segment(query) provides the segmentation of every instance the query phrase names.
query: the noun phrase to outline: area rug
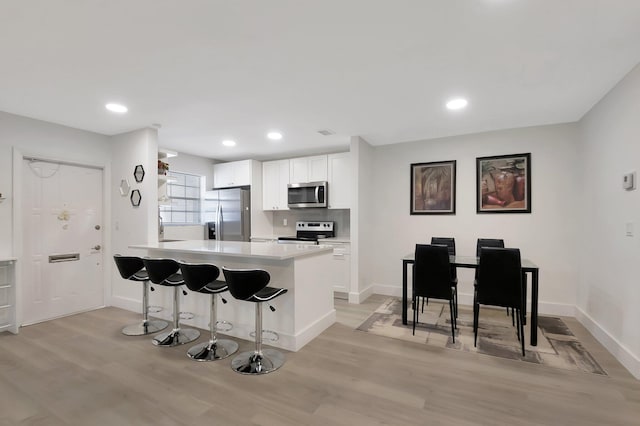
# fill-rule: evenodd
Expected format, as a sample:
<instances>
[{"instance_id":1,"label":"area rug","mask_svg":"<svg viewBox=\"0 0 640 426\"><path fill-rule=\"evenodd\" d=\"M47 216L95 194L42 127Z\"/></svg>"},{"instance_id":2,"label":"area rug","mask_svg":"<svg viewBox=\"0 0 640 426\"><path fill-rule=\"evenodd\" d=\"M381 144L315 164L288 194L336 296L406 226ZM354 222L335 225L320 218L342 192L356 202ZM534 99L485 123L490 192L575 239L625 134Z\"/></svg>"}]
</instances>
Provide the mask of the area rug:
<instances>
[{"instance_id":1,"label":"area rug","mask_svg":"<svg viewBox=\"0 0 640 426\"><path fill-rule=\"evenodd\" d=\"M412 333L412 310L410 305L408 311L409 323L403 326L401 317L402 301L396 297L388 299L366 320L356 330L388 337L469 352L474 352L504 358L539 364L552 367L604 375L607 374L560 318L544 316L538 316L538 346L529 345L530 335L529 327L525 325L525 358L522 357L520 343L517 338L516 327L512 326L512 318L506 314L506 309L499 309L481 306L477 347L474 347L473 322L473 312L470 306L459 306L455 344L452 340L449 309L448 302L443 303L433 300L424 306L424 313L420 313L414 337Z\"/></svg>"}]
</instances>

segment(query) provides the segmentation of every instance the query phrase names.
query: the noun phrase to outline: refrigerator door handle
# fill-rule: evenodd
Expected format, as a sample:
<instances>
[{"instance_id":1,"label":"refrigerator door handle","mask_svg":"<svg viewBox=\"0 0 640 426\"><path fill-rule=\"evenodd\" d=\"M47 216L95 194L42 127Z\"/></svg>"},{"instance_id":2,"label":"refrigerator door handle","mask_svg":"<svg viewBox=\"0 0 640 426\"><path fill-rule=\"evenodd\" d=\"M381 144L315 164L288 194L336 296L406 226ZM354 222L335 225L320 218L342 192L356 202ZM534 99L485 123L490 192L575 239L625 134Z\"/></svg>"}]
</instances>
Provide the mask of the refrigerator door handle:
<instances>
[{"instance_id":1,"label":"refrigerator door handle","mask_svg":"<svg viewBox=\"0 0 640 426\"><path fill-rule=\"evenodd\" d=\"M223 233L222 230L222 211L220 203L218 203L216 210L216 237L218 241L222 240Z\"/></svg>"}]
</instances>

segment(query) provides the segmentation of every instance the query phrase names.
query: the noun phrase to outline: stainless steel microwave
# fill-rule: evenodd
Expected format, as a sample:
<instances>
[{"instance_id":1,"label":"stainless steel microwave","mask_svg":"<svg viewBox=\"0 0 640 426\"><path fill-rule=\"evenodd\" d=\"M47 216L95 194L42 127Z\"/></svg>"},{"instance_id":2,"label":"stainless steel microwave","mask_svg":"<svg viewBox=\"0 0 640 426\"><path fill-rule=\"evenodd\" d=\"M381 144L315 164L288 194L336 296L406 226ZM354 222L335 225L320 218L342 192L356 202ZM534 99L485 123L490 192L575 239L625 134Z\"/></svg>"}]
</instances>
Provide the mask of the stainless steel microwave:
<instances>
[{"instance_id":1,"label":"stainless steel microwave","mask_svg":"<svg viewBox=\"0 0 640 426\"><path fill-rule=\"evenodd\" d=\"M322 181L318 182L313 182L288 184L287 194L288 204L288 208L326 208L327 206L328 186L326 181Z\"/></svg>"}]
</instances>

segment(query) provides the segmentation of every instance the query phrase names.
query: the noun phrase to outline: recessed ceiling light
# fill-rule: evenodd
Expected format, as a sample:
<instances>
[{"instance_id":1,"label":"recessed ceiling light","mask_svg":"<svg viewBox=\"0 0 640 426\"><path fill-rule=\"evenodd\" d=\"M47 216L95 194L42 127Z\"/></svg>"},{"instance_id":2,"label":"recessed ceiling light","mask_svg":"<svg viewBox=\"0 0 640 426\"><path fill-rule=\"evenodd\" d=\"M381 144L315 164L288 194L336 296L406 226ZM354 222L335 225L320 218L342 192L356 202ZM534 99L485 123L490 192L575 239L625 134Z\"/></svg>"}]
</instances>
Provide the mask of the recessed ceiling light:
<instances>
[{"instance_id":1,"label":"recessed ceiling light","mask_svg":"<svg viewBox=\"0 0 640 426\"><path fill-rule=\"evenodd\" d=\"M223 145L228 147L232 147L236 145L236 142L232 140L225 140L221 142Z\"/></svg>"},{"instance_id":2,"label":"recessed ceiling light","mask_svg":"<svg viewBox=\"0 0 640 426\"><path fill-rule=\"evenodd\" d=\"M281 140L283 136L280 132L276 131L272 131L267 134L267 138L271 140Z\"/></svg>"},{"instance_id":3,"label":"recessed ceiling light","mask_svg":"<svg viewBox=\"0 0 640 426\"><path fill-rule=\"evenodd\" d=\"M447 109L452 110L459 110L464 108L468 105L468 101L466 99L462 98L456 98L447 102L446 105Z\"/></svg>"},{"instance_id":4,"label":"recessed ceiling light","mask_svg":"<svg viewBox=\"0 0 640 426\"><path fill-rule=\"evenodd\" d=\"M118 113L125 113L129 110L126 106L119 104L113 103L109 103L105 105L105 108L110 111Z\"/></svg>"}]
</instances>

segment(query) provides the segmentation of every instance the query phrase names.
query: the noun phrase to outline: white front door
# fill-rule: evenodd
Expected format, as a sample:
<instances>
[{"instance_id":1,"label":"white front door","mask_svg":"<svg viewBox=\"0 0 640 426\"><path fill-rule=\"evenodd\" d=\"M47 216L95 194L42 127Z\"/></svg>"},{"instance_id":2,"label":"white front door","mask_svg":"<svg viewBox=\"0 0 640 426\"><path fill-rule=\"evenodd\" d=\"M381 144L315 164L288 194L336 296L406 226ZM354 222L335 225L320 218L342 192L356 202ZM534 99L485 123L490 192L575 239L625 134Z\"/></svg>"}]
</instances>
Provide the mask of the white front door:
<instances>
[{"instance_id":1,"label":"white front door","mask_svg":"<svg viewBox=\"0 0 640 426\"><path fill-rule=\"evenodd\" d=\"M104 292L102 242L102 203L103 173L100 169L25 159L23 163L23 234L24 238L23 287L23 313L22 326L104 306Z\"/></svg>"}]
</instances>

